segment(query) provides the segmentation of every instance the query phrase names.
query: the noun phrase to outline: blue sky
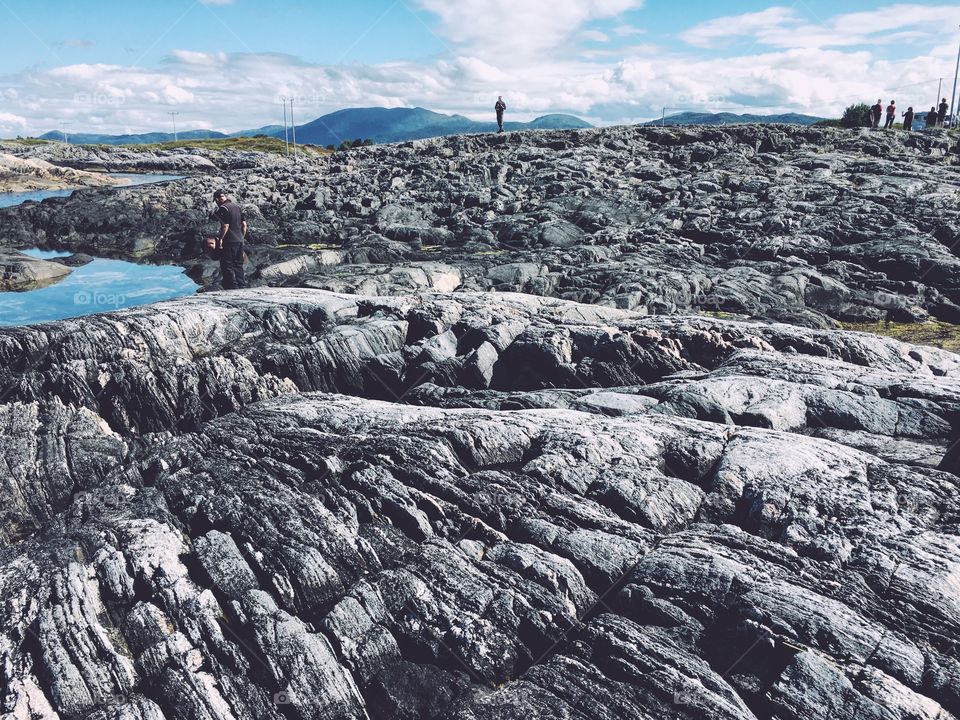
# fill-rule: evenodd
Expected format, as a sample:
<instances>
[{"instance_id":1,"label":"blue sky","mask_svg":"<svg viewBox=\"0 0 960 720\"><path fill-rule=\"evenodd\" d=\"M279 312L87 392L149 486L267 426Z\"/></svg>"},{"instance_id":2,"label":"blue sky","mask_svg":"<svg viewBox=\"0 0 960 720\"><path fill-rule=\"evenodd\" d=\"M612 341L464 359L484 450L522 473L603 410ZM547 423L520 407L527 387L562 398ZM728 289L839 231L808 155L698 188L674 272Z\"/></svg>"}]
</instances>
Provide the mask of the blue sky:
<instances>
[{"instance_id":1,"label":"blue sky","mask_svg":"<svg viewBox=\"0 0 960 720\"><path fill-rule=\"evenodd\" d=\"M166 128L168 112L178 112L181 126L236 130L279 122L280 96L297 96L306 119L347 106L414 105L483 118L498 93L507 95L514 118L527 119L548 112L571 112L598 123L628 122L654 117L663 106L690 109L835 114L849 101L899 94L907 104L933 103L938 77L950 77L943 95L949 94L960 33L960 7L956 3L799 0L775 3L759 0L721 2L661 0L361 0L345 3L269 2L265 0L165 0L164 4L109 0L0 0L0 25L5 31L0 57L0 135L37 133L64 126L74 131L137 132Z\"/></svg>"}]
</instances>

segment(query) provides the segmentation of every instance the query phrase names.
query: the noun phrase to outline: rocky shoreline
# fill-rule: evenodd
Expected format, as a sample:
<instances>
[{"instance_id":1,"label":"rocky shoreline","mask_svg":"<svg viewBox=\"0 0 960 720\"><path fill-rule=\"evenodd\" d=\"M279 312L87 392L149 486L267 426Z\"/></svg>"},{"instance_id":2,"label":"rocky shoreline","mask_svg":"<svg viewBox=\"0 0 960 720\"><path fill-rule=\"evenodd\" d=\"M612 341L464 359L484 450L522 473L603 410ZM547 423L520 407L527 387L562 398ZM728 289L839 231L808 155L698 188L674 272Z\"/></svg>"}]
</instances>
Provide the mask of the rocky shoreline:
<instances>
[{"instance_id":1,"label":"rocky shoreline","mask_svg":"<svg viewBox=\"0 0 960 720\"><path fill-rule=\"evenodd\" d=\"M954 241L960 176L948 134L854 133L816 128L616 129L453 138L368 149L299 164L271 157L162 185L89 192L0 212L0 248L70 248L184 263L213 285L217 274L197 248L213 188L227 183L247 209L253 229L254 290L212 293L106 315L0 330L0 535L0 707L9 718L491 720L664 718L762 720L949 720L960 715L960 355L831 327L852 318L949 321L960 296ZM738 312L740 320L690 312Z\"/></svg>"},{"instance_id":2,"label":"rocky shoreline","mask_svg":"<svg viewBox=\"0 0 960 720\"><path fill-rule=\"evenodd\" d=\"M959 711L958 468L946 449L958 438L960 356L865 335L689 317L659 317L522 295L472 293L366 298L302 289L272 289L208 295L110 315L0 332L0 441L7 468L2 568L5 711L13 717L462 718L949 718Z\"/></svg>"},{"instance_id":3,"label":"rocky shoreline","mask_svg":"<svg viewBox=\"0 0 960 720\"><path fill-rule=\"evenodd\" d=\"M226 185L244 206L251 225L252 280L259 285L300 285L338 290L360 284L364 293L387 294L436 289L420 270L441 263L458 269L461 289L523 292L650 313L719 311L816 327L835 327L837 322L916 321L931 318L960 324L960 282L957 139L944 131L911 134L781 126L735 126L723 128L620 128L457 137L370 148L300 161L258 153L208 152L197 161L189 151L144 154L124 149L45 148L35 152L70 154L74 165L190 167L195 175L170 184L114 190L100 198L88 193L0 212L0 248L36 246L183 263L203 285L217 283L216 265L203 259L202 234L210 232L211 192Z\"/></svg>"}]
</instances>

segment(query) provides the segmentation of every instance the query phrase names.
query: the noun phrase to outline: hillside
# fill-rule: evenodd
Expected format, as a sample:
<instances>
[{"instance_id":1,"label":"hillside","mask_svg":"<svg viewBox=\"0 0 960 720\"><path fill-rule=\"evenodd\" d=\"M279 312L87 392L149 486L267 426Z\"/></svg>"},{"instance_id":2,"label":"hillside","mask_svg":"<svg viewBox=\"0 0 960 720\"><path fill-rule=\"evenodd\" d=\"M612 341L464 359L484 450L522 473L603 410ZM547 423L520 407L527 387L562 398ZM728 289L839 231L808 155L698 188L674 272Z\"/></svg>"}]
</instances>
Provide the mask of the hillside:
<instances>
[{"instance_id":1,"label":"hillside","mask_svg":"<svg viewBox=\"0 0 960 720\"><path fill-rule=\"evenodd\" d=\"M662 125L705 125L709 126L743 124L780 124L813 125L823 120L823 118L793 113L766 115L744 114L735 114L727 112L715 113L682 112L666 116L663 120L655 120L647 122L647 126Z\"/></svg>"},{"instance_id":2,"label":"hillside","mask_svg":"<svg viewBox=\"0 0 960 720\"><path fill-rule=\"evenodd\" d=\"M477 122L459 115L446 115L419 108L355 108L338 111L298 126L296 132L298 142L324 146L331 144L340 145L344 140L371 139L377 142L398 142L433 137L494 131L498 128L494 122ZM69 142L75 144L136 145L165 144L175 142L173 133L156 132L137 135L120 135L77 133L69 135ZM261 135L284 138L283 125L270 125L264 127L227 134L209 130L181 131L176 138L180 141L250 137ZM570 115L546 115L528 123L508 122L505 127L512 131L530 129L571 129L592 127L588 123ZM62 131L52 131L40 136L44 140L63 141Z\"/></svg>"}]
</instances>

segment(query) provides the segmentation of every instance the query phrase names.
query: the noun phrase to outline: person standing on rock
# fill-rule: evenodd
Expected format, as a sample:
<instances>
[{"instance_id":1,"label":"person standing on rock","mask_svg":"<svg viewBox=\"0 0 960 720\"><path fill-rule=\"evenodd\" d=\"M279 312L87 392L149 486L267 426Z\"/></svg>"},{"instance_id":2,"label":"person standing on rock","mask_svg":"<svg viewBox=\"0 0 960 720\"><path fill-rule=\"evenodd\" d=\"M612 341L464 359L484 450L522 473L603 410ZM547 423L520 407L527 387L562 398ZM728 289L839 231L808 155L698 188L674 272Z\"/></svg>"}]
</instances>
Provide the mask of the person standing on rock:
<instances>
[{"instance_id":1,"label":"person standing on rock","mask_svg":"<svg viewBox=\"0 0 960 720\"><path fill-rule=\"evenodd\" d=\"M872 114L873 128L878 128L882 115L883 111L882 100L878 99L876 104L871 108Z\"/></svg>"},{"instance_id":2,"label":"person standing on rock","mask_svg":"<svg viewBox=\"0 0 960 720\"><path fill-rule=\"evenodd\" d=\"M938 111L938 120L937 125L942 127L945 123L946 118L949 107L949 103L948 103L946 98L943 98L939 106Z\"/></svg>"},{"instance_id":3,"label":"person standing on rock","mask_svg":"<svg viewBox=\"0 0 960 720\"><path fill-rule=\"evenodd\" d=\"M911 131L915 115L913 107L912 106L907 108L909 109L903 114L903 126L904 130Z\"/></svg>"},{"instance_id":4,"label":"person standing on rock","mask_svg":"<svg viewBox=\"0 0 960 720\"><path fill-rule=\"evenodd\" d=\"M217 207L215 214L221 225L219 234L215 241L215 248L219 253L223 289L228 290L246 288L246 283L244 272L244 243L248 229L248 225L244 218L242 210L239 205L230 200L226 192L219 189L213 196Z\"/></svg>"},{"instance_id":5,"label":"person standing on rock","mask_svg":"<svg viewBox=\"0 0 960 720\"><path fill-rule=\"evenodd\" d=\"M884 126L884 130L893 128L894 123L897 110L896 107L896 101L892 99L886 109L886 121Z\"/></svg>"},{"instance_id":6,"label":"person standing on rock","mask_svg":"<svg viewBox=\"0 0 960 720\"><path fill-rule=\"evenodd\" d=\"M931 107L930 111L926 117L926 128L933 128L937 126L938 122L938 112L936 107Z\"/></svg>"},{"instance_id":7,"label":"person standing on rock","mask_svg":"<svg viewBox=\"0 0 960 720\"><path fill-rule=\"evenodd\" d=\"M504 113L506 109L506 105L503 100L502 96L498 96L498 100L495 106L498 126L498 132L504 132Z\"/></svg>"}]
</instances>

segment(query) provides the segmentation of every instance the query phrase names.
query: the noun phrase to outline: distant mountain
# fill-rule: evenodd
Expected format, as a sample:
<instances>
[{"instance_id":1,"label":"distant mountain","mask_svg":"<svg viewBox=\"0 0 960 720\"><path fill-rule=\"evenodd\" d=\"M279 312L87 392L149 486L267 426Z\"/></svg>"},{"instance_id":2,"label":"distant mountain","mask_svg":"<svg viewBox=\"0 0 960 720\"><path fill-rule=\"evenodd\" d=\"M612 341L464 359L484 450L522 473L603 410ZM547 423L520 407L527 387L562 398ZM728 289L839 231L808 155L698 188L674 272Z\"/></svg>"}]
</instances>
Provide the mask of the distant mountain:
<instances>
[{"instance_id":1,"label":"distant mountain","mask_svg":"<svg viewBox=\"0 0 960 720\"><path fill-rule=\"evenodd\" d=\"M497 129L496 122L479 122L460 115L446 115L419 108L353 108L335 112L296 128L297 142L319 145L339 145L343 140L370 139L379 143L400 142L419 139L460 134L493 132ZM505 122L505 130L512 131L534 129L576 129L593 127L588 123L574 116L555 114L541 117L529 122ZM282 138L283 129L273 135Z\"/></svg>"},{"instance_id":2,"label":"distant mountain","mask_svg":"<svg viewBox=\"0 0 960 720\"><path fill-rule=\"evenodd\" d=\"M174 141L174 133L167 133L155 132L137 135L115 135L80 133L68 133L68 141L73 144L97 144L113 145L156 144ZM224 138L228 137L226 134L210 130L180 131L176 137L180 140L195 140ZM40 136L40 139L59 141L63 141L63 131L52 131Z\"/></svg>"},{"instance_id":3,"label":"distant mountain","mask_svg":"<svg viewBox=\"0 0 960 720\"><path fill-rule=\"evenodd\" d=\"M667 116L664 120L656 119L643 124L650 126L654 126L663 124L676 126L681 125L719 125L742 124L767 124L780 123L802 125L812 125L823 120L823 118L793 113L769 115L763 115L723 113L706 113L685 112Z\"/></svg>"},{"instance_id":4,"label":"distant mountain","mask_svg":"<svg viewBox=\"0 0 960 720\"><path fill-rule=\"evenodd\" d=\"M370 139L378 143L401 142L410 140L459 134L492 132L497 130L495 122L478 122L459 115L447 115L420 108L357 108L337 111L295 128L298 143L318 145L338 145L345 140ZM174 140L173 133L148 133L140 135L110 135L77 133L68 135L70 142L76 144L98 144L117 145L166 143ZM570 115L550 114L528 122L506 122L505 129L511 131L534 129L579 129L592 127L589 123ZM183 131L177 134L180 141L263 135L279 138L285 137L283 125L269 126L227 134L208 130ZM40 137L47 140L63 140L62 131L51 131Z\"/></svg>"}]
</instances>

